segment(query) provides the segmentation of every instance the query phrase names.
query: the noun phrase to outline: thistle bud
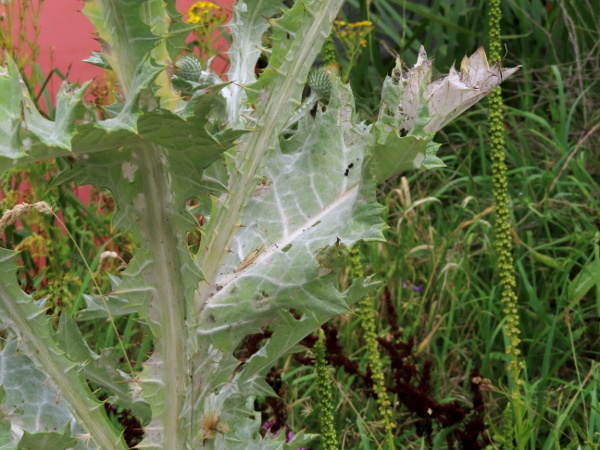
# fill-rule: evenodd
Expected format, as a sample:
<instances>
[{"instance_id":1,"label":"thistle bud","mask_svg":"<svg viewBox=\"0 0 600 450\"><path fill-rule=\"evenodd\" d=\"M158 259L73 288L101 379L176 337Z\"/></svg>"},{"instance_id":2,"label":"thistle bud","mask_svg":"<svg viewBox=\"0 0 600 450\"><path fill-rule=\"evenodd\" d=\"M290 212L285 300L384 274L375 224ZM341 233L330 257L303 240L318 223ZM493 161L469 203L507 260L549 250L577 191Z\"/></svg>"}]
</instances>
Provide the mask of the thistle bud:
<instances>
[{"instance_id":1,"label":"thistle bud","mask_svg":"<svg viewBox=\"0 0 600 450\"><path fill-rule=\"evenodd\" d=\"M201 63L196 57L189 55L180 58L177 62L177 68L175 71L175 75L179 78L184 80L193 82L198 83L201 77L203 68Z\"/></svg>"},{"instance_id":2,"label":"thistle bud","mask_svg":"<svg viewBox=\"0 0 600 450\"><path fill-rule=\"evenodd\" d=\"M320 100L325 100L329 98L331 92L332 86L332 80L330 72L328 71L326 67L322 66L317 68L312 69L309 73L308 80L308 84L313 92L315 93Z\"/></svg>"}]
</instances>

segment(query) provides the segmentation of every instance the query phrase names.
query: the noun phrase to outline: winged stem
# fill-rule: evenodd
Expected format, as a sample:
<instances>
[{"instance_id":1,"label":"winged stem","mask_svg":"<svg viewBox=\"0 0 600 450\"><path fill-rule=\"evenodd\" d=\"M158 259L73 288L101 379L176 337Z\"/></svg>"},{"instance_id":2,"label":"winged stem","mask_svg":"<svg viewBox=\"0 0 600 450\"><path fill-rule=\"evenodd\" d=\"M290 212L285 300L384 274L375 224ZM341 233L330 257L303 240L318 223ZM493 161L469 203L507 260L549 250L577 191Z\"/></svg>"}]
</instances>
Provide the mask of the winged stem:
<instances>
[{"instance_id":1,"label":"winged stem","mask_svg":"<svg viewBox=\"0 0 600 450\"><path fill-rule=\"evenodd\" d=\"M227 196L221 205L217 206L206 231L206 242L199 255L199 264L203 268L207 282L202 285L195 303L195 317L199 316L209 295L213 288L214 281L223 262L233 238L241 225L240 221L243 211L254 191L260 170L294 108L299 107L291 100L298 97L304 86L308 72L330 31L332 23L344 0L320 0L312 3L310 7L304 6L312 21L308 32L296 35L294 45L297 45L297 52L283 63L281 68L275 69L278 75L273 85L268 87L271 93L277 93L269 96L258 120L256 129L238 148L239 161L236 172L231 176L228 190L234 194Z\"/></svg>"}]
</instances>

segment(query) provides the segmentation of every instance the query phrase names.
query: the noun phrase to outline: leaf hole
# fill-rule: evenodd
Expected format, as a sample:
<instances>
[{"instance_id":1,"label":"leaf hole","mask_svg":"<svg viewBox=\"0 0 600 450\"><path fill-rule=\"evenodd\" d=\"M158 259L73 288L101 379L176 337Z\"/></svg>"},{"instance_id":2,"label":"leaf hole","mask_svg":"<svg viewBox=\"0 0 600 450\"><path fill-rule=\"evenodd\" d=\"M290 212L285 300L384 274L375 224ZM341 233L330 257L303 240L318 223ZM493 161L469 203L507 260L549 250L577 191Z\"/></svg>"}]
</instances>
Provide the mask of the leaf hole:
<instances>
[{"instance_id":1,"label":"leaf hole","mask_svg":"<svg viewBox=\"0 0 600 450\"><path fill-rule=\"evenodd\" d=\"M302 318L302 314L298 311L296 309L290 308L288 311L293 318L297 321L300 321Z\"/></svg>"}]
</instances>

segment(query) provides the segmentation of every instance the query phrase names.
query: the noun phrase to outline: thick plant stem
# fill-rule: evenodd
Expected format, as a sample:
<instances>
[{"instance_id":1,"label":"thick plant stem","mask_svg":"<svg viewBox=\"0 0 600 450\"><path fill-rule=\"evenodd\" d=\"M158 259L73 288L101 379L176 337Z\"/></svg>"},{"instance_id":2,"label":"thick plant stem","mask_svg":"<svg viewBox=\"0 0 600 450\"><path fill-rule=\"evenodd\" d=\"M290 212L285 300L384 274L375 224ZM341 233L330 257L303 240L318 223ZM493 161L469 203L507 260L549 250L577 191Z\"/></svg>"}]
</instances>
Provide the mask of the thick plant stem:
<instances>
[{"instance_id":1,"label":"thick plant stem","mask_svg":"<svg viewBox=\"0 0 600 450\"><path fill-rule=\"evenodd\" d=\"M164 406L161 416L164 431L163 438L164 447L177 450L186 448L187 435L182 428L181 419L187 380L185 354L185 303L181 264L178 250L180 243L173 231L176 213L163 162L164 158L159 147L149 146L136 153L136 160L143 174L143 198L146 202L145 215L141 222L146 225L142 230L153 256L154 264L152 271L157 281L154 287L156 292L154 307L159 309L156 319L160 325L161 335L155 337L156 350L162 359L162 363L159 369L164 390Z\"/></svg>"},{"instance_id":2,"label":"thick plant stem","mask_svg":"<svg viewBox=\"0 0 600 450\"><path fill-rule=\"evenodd\" d=\"M387 449L392 450L395 448L394 444L393 429L395 425L392 421L392 412L391 405L384 382L384 378L382 364L377 341L376 313L372 305L372 298L369 295L357 303L367 349L367 355L372 374L373 384L373 388L377 396L378 410L383 422L386 431ZM350 250L351 278L358 278L364 276L360 259L359 250L355 247Z\"/></svg>"},{"instance_id":3,"label":"thick plant stem","mask_svg":"<svg viewBox=\"0 0 600 450\"><path fill-rule=\"evenodd\" d=\"M319 328L319 338L314 347L316 359L317 385L318 398L320 407L320 415L322 439L323 447L327 450L338 450L339 446L335 429L335 423L333 413L333 404L325 355L326 350L325 345L325 338L323 330Z\"/></svg>"},{"instance_id":4,"label":"thick plant stem","mask_svg":"<svg viewBox=\"0 0 600 450\"><path fill-rule=\"evenodd\" d=\"M511 381L511 400L516 440L518 448L523 448L523 419L521 387L523 383L521 379L521 371L525 368L520 356L519 344L520 324L517 307L518 299L515 292L516 282L514 272L514 262L512 254L512 246L511 229L508 205L509 201L506 175L507 169L505 161L504 148L505 144L504 136L501 87L497 86L489 95L491 150L493 191L496 214L495 223L495 245L498 258L497 264L499 272L501 295L505 317L504 335L508 343L506 350L509 360L508 370ZM489 59L491 64L501 63L500 21L501 17L500 0L491 0L489 18L490 22L490 44Z\"/></svg>"},{"instance_id":5,"label":"thick plant stem","mask_svg":"<svg viewBox=\"0 0 600 450\"><path fill-rule=\"evenodd\" d=\"M214 288L213 284L227 254L233 237L241 225L240 221L245 208L256 187L257 176L287 121L291 110L289 99L295 97L303 89L306 79L306 75L330 31L332 22L343 2L342 0L319 0L313 4L313 22L308 32L303 37L295 58L284 65L279 71L283 75L270 90L278 94L270 96L257 123L258 131L251 134L248 139L238 147L238 153L242 155L234 176L231 177L228 190L237 194L228 196L215 209L214 214L206 228L203 249L199 252L198 261L204 272L207 282L202 284L196 298L195 313L197 318L204 307L206 300Z\"/></svg>"}]
</instances>

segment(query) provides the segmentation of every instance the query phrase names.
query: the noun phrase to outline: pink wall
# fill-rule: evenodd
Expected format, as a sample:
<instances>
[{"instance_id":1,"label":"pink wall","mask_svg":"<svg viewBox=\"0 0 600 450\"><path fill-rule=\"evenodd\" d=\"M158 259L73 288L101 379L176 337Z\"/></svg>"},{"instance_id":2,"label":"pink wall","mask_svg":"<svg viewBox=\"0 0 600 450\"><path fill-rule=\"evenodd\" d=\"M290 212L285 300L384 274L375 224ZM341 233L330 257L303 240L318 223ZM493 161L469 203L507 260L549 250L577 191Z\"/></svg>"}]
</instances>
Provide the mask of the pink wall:
<instances>
[{"instance_id":1,"label":"pink wall","mask_svg":"<svg viewBox=\"0 0 600 450\"><path fill-rule=\"evenodd\" d=\"M47 74L52 68L56 68L66 75L69 71L68 79L72 82L77 81L81 83L102 76L102 69L83 62L82 61L90 56L91 52L101 50L98 42L94 40L93 28L88 20L79 12L83 7L83 2L74 0L50 0L43 3L39 23L40 29L40 35L38 41L40 48L40 55L38 59L44 73ZM51 97L54 98L60 85L60 80L57 77L50 88Z\"/></svg>"}]
</instances>

